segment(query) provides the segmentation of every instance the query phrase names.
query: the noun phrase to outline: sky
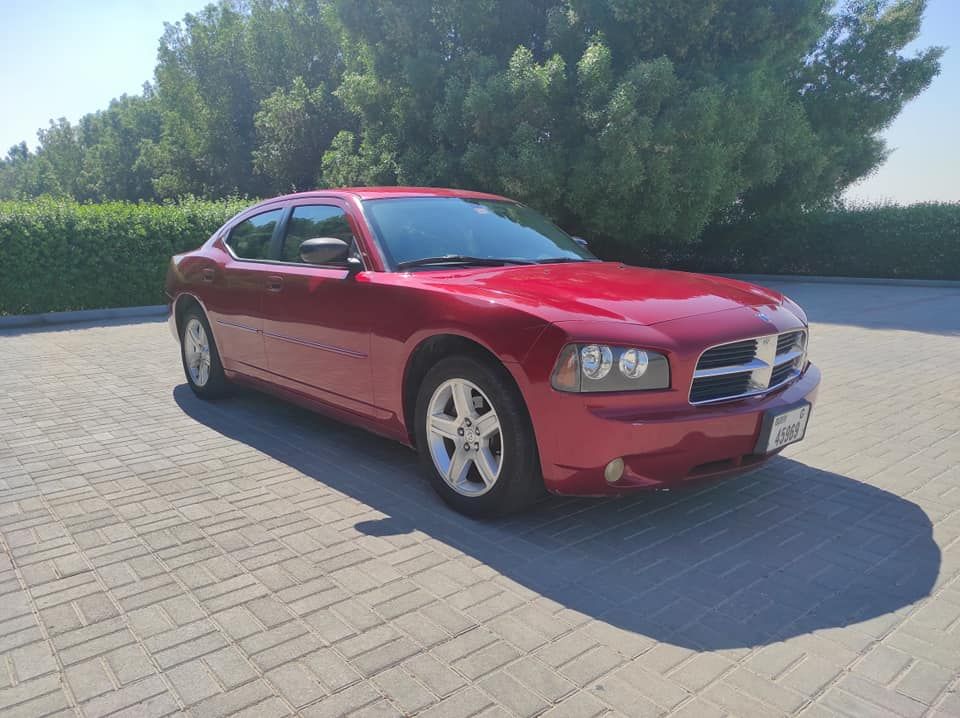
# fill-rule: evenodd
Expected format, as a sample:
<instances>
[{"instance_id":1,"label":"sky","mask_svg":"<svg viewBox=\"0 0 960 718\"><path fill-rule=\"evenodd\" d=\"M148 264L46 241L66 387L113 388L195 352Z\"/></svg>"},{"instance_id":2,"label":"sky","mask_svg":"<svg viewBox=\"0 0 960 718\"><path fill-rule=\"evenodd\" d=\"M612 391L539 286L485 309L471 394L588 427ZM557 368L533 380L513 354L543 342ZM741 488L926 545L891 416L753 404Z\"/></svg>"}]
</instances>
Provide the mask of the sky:
<instances>
[{"instance_id":1,"label":"sky","mask_svg":"<svg viewBox=\"0 0 960 718\"><path fill-rule=\"evenodd\" d=\"M909 56L911 49L942 45L948 49L941 60L941 74L935 78L928 89L906 106L885 133L888 145L893 151L885 164L871 176L850 188L845 196L852 201L893 201L903 204L925 201L960 201L960 0L929 0L920 37L903 52Z\"/></svg>"},{"instance_id":2,"label":"sky","mask_svg":"<svg viewBox=\"0 0 960 718\"><path fill-rule=\"evenodd\" d=\"M164 21L175 21L207 4L201 0L0 0L0 96L6 98L0 117L0 155L21 140L35 148L37 129L62 116L73 122L86 113L105 108L114 96L139 93L144 82L151 80ZM849 190L846 197L856 201L889 201L908 203L923 201L960 201L960 0L930 0L922 32L914 46L947 45L941 73L926 92L907 106L885 134L893 153L878 171Z\"/></svg>"},{"instance_id":3,"label":"sky","mask_svg":"<svg viewBox=\"0 0 960 718\"><path fill-rule=\"evenodd\" d=\"M139 94L145 82L152 80L163 23L178 21L188 12L197 12L207 3L202 0L0 0L0 96L6 98L0 116L0 156L12 145L24 140L35 149L37 129L48 126L49 120L64 117L73 122L85 114L107 107L110 100L123 94Z\"/></svg>"}]
</instances>

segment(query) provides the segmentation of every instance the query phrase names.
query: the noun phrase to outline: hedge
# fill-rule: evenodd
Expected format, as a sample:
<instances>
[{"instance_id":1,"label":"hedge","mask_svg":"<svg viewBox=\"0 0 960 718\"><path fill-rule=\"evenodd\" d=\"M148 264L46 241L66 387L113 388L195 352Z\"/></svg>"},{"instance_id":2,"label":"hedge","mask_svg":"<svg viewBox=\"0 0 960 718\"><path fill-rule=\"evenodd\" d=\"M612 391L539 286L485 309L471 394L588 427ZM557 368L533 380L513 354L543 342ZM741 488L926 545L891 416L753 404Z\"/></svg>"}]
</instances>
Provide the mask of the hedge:
<instances>
[{"instance_id":1,"label":"hedge","mask_svg":"<svg viewBox=\"0 0 960 718\"><path fill-rule=\"evenodd\" d=\"M231 216L250 203L245 201L206 202L186 200L174 205L115 203L83 205L70 201L43 199L32 201L0 201L0 314L11 314L159 304L164 302L163 281L171 255L197 247Z\"/></svg>"},{"instance_id":2,"label":"hedge","mask_svg":"<svg viewBox=\"0 0 960 718\"><path fill-rule=\"evenodd\" d=\"M114 203L89 205L49 200L0 202L0 315L154 304L163 303L163 280L170 256L198 246L227 219L250 203L244 200L209 202L189 200L173 205ZM921 204L909 206L888 205L829 209L712 226L698 243L679 252L674 249L658 253L647 247L597 244L601 256L633 263L719 273L754 273L938 279L960 279L960 204Z\"/></svg>"},{"instance_id":3,"label":"hedge","mask_svg":"<svg viewBox=\"0 0 960 718\"><path fill-rule=\"evenodd\" d=\"M843 207L774 216L743 222L714 225L705 232L698 243L679 253L648 256L646 263L696 271L721 273L778 274L955 280L960 279L960 203L924 203L907 206L885 205Z\"/></svg>"}]
</instances>

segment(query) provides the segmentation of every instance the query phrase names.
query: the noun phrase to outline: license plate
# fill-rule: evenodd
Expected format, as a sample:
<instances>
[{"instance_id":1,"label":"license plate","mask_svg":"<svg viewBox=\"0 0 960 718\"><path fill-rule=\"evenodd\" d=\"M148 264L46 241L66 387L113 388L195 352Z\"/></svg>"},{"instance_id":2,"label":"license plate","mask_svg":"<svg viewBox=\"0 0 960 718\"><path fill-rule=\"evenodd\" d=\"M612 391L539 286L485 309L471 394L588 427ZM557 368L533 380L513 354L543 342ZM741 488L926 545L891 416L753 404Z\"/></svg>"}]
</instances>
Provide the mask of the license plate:
<instances>
[{"instance_id":1,"label":"license plate","mask_svg":"<svg viewBox=\"0 0 960 718\"><path fill-rule=\"evenodd\" d=\"M786 410L766 412L759 437L754 453L763 454L770 453L790 444L800 441L804 438L810 412L810 404L806 403Z\"/></svg>"}]
</instances>

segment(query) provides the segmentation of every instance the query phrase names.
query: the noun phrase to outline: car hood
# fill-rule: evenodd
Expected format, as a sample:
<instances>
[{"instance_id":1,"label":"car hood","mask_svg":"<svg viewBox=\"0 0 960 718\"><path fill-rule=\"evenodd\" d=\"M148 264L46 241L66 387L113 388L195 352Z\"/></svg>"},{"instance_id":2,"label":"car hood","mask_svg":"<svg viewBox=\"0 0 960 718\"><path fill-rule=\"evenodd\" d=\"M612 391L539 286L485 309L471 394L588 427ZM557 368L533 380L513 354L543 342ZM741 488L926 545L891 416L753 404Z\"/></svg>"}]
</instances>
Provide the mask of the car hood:
<instances>
[{"instance_id":1,"label":"car hood","mask_svg":"<svg viewBox=\"0 0 960 718\"><path fill-rule=\"evenodd\" d=\"M448 289L460 295L475 295L489 301L512 304L551 322L593 319L624 321L648 326L681 318L745 307L777 306L783 300L783 296L774 291L730 279L682 272L641 268L608 262L592 262L417 272L417 280L435 289Z\"/></svg>"}]
</instances>

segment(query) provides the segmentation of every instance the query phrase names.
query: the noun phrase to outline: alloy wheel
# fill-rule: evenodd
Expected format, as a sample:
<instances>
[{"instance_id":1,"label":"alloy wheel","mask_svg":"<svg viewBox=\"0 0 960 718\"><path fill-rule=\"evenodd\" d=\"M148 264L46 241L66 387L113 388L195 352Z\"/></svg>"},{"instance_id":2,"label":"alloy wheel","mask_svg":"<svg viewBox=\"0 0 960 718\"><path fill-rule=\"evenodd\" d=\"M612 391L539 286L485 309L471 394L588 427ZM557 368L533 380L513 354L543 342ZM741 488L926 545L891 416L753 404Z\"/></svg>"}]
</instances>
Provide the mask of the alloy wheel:
<instances>
[{"instance_id":1,"label":"alloy wheel","mask_svg":"<svg viewBox=\"0 0 960 718\"><path fill-rule=\"evenodd\" d=\"M211 358L210 343L203 325L197 318L189 318L184 334L184 356L187 369L194 384L199 387L204 387L210 378Z\"/></svg>"},{"instance_id":2,"label":"alloy wheel","mask_svg":"<svg viewBox=\"0 0 960 718\"><path fill-rule=\"evenodd\" d=\"M500 476L504 457L504 449L500 421L490 400L474 383L461 378L446 380L434 392L429 403L426 420L430 454L437 470L449 486L459 494L470 497L480 496L491 490Z\"/></svg>"}]
</instances>

